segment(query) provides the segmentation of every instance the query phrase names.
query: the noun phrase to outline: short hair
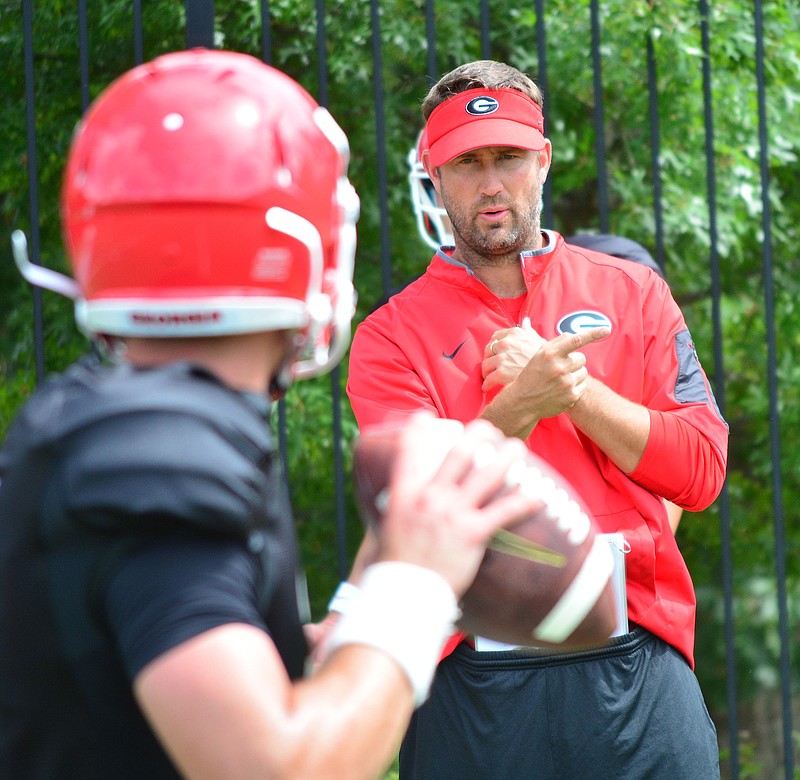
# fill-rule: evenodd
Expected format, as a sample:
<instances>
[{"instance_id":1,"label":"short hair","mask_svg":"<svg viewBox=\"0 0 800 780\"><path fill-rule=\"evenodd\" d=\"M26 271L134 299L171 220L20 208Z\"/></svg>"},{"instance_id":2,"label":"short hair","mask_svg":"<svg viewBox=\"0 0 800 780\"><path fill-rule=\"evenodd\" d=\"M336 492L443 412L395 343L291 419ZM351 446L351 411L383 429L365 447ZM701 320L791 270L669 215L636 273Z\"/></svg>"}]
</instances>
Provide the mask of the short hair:
<instances>
[{"instance_id":1,"label":"short hair","mask_svg":"<svg viewBox=\"0 0 800 780\"><path fill-rule=\"evenodd\" d=\"M439 80L429 91L422 103L421 109L423 117L426 121L435 108L449 98L470 89L514 89L523 93L539 105L543 106L543 95L541 90L529 76L509 65L495 60L478 60L461 65L443 76Z\"/></svg>"}]
</instances>

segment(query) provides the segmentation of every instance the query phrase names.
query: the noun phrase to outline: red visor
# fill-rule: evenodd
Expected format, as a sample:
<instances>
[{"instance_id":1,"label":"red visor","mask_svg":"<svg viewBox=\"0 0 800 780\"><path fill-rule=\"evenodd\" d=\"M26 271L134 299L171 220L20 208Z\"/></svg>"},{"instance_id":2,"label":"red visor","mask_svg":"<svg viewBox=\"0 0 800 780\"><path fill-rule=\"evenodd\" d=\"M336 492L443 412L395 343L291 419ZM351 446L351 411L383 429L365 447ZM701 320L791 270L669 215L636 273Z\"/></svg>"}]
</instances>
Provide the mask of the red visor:
<instances>
[{"instance_id":1,"label":"red visor","mask_svg":"<svg viewBox=\"0 0 800 780\"><path fill-rule=\"evenodd\" d=\"M516 89L472 89L455 95L436 107L429 117L426 127L431 166L437 167L468 151L487 146L506 146L540 151L545 145L542 110L538 104Z\"/></svg>"}]
</instances>

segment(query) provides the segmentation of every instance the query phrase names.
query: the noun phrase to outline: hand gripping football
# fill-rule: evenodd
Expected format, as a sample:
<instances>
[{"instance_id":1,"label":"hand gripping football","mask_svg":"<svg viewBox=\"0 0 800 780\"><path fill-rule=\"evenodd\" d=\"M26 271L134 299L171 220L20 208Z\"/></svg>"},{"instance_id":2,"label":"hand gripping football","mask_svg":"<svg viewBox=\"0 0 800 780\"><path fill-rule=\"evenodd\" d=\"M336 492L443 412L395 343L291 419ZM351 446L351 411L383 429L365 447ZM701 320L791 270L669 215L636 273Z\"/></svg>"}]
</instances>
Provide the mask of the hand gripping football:
<instances>
[{"instance_id":1,"label":"hand gripping football","mask_svg":"<svg viewBox=\"0 0 800 780\"><path fill-rule=\"evenodd\" d=\"M458 627L465 632L513 645L574 649L604 644L618 623L612 580L613 560L608 542L598 536L597 529L576 493L558 473L531 452L508 471L506 490L521 486L543 500L543 507L526 518L498 531L492 538L475 579L463 597ZM353 466L357 499L367 522L379 525L386 504L393 465L398 450L399 426L391 425L367 429L355 444ZM460 433L449 420L420 456L426 459L425 467L433 476Z\"/></svg>"}]
</instances>

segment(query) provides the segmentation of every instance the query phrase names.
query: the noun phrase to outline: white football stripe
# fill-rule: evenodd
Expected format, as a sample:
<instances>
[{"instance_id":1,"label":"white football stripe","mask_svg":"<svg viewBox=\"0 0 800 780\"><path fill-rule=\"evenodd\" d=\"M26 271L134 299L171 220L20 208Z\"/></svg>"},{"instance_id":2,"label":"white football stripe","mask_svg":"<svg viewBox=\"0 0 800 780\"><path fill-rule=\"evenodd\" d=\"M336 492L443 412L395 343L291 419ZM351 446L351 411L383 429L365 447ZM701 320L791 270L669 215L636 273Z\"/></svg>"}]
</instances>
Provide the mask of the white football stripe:
<instances>
[{"instance_id":1,"label":"white football stripe","mask_svg":"<svg viewBox=\"0 0 800 780\"><path fill-rule=\"evenodd\" d=\"M602 593L613 571L613 557L607 541L597 536L594 541L593 545L580 570L570 585L551 610L533 631L532 636L537 640L557 644L567 639L588 615Z\"/></svg>"}]
</instances>

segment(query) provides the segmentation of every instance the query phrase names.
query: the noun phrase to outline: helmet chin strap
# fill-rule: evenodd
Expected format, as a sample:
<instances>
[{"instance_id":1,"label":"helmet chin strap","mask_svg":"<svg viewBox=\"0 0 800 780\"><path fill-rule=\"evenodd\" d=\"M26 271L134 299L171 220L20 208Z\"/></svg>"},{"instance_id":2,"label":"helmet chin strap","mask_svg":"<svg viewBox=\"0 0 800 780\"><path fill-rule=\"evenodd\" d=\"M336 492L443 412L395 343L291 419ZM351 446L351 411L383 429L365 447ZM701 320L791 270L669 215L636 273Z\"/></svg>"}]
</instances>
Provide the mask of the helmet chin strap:
<instances>
[{"instance_id":1,"label":"helmet chin strap","mask_svg":"<svg viewBox=\"0 0 800 780\"><path fill-rule=\"evenodd\" d=\"M292 383L292 376L290 368L290 363L287 361L278 373L272 379L269 386L268 394L271 399L276 402L282 400Z\"/></svg>"},{"instance_id":2,"label":"helmet chin strap","mask_svg":"<svg viewBox=\"0 0 800 780\"><path fill-rule=\"evenodd\" d=\"M269 397L274 401L279 401L286 395L286 391L292 386L292 363L295 355L287 353L286 357L270 381L269 386Z\"/></svg>"},{"instance_id":3,"label":"helmet chin strap","mask_svg":"<svg viewBox=\"0 0 800 780\"><path fill-rule=\"evenodd\" d=\"M281 400L284 396L293 382L294 376L294 364L297 358L297 355L302 346L302 340L297 332L293 332L287 339L288 343L285 351L284 358L269 382L268 394L271 399L276 402Z\"/></svg>"}]
</instances>

